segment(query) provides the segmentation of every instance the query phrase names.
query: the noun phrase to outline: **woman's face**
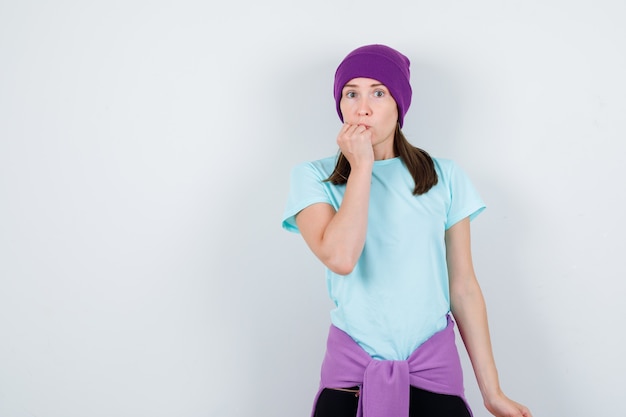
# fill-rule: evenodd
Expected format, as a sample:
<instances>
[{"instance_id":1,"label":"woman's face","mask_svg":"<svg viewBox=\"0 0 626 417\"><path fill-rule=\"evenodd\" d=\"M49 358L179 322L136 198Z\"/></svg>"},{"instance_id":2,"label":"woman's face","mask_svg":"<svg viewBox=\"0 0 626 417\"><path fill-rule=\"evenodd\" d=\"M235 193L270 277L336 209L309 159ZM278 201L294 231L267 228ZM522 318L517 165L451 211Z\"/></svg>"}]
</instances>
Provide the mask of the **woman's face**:
<instances>
[{"instance_id":1,"label":"woman's face","mask_svg":"<svg viewBox=\"0 0 626 417\"><path fill-rule=\"evenodd\" d=\"M398 114L397 105L386 86L374 79L366 78L356 78L347 82L342 91L340 106L344 122L353 125L363 125L372 132L374 146L386 144L392 146L396 127L398 120Z\"/></svg>"}]
</instances>

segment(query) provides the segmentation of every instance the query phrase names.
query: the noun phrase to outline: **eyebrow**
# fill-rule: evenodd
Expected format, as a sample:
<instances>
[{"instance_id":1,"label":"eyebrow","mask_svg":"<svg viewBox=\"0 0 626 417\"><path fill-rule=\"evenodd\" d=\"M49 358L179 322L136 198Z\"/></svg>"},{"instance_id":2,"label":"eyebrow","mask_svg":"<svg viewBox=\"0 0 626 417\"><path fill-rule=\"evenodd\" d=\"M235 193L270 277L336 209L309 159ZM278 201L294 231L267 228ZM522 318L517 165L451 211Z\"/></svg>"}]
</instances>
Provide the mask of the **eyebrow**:
<instances>
[{"instance_id":1,"label":"eyebrow","mask_svg":"<svg viewBox=\"0 0 626 417\"><path fill-rule=\"evenodd\" d=\"M345 83L344 88L348 87L351 88L356 88L360 86L353 84L346 84ZM384 84L380 83L374 83L376 84L371 84L370 87L376 87L380 86L387 87Z\"/></svg>"}]
</instances>

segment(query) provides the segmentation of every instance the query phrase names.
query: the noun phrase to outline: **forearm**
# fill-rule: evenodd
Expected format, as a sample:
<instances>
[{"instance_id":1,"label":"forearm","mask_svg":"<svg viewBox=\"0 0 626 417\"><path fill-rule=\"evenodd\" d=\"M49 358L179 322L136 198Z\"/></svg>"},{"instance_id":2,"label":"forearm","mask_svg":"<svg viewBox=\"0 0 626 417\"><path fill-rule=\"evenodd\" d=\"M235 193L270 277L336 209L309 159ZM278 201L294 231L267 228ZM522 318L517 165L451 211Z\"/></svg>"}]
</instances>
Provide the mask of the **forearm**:
<instances>
[{"instance_id":1,"label":"forearm","mask_svg":"<svg viewBox=\"0 0 626 417\"><path fill-rule=\"evenodd\" d=\"M332 269L344 275L352 271L362 252L366 239L371 183L371 165L352 169L346 184L346 188L341 205L337 212L327 226L322 237L324 263Z\"/></svg>"},{"instance_id":2,"label":"forearm","mask_svg":"<svg viewBox=\"0 0 626 417\"><path fill-rule=\"evenodd\" d=\"M500 385L491 345L485 302L473 269L470 246L470 240L469 217L452 226L446 233L446 252L450 282L451 309L456 321L462 338L470 359L486 408L494 415L498 417L531 417L531 413L526 407L511 400L503 394Z\"/></svg>"},{"instance_id":3,"label":"forearm","mask_svg":"<svg viewBox=\"0 0 626 417\"><path fill-rule=\"evenodd\" d=\"M452 311L458 326L464 344L468 353L476 378L477 382L485 403L488 403L494 398L502 394L492 349L485 302L479 285L475 278L465 282L463 288L451 288L451 297Z\"/></svg>"}]
</instances>

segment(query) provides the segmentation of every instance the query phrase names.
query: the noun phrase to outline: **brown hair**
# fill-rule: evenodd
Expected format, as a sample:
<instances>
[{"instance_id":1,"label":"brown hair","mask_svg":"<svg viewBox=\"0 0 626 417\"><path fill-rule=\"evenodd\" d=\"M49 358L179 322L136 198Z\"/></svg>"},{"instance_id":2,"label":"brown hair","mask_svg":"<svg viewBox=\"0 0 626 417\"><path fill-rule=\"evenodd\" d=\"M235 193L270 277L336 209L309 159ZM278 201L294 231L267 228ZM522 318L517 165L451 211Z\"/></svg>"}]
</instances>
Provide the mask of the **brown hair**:
<instances>
[{"instance_id":1,"label":"brown hair","mask_svg":"<svg viewBox=\"0 0 626 417\"><path fill-rule=\"evenodd\" d=\"M394 152L401 158L414 179L415 185L413 192L414 195L420 195L425 193L438 183L438 177L435 169L433 160L427 152L410 144L402 132L399 125L397 125L394 137ZM334 171L326 180L336 185L345 184L349 176L351 169L350 164L340 150Z\"/></svg>"}]
</instances>

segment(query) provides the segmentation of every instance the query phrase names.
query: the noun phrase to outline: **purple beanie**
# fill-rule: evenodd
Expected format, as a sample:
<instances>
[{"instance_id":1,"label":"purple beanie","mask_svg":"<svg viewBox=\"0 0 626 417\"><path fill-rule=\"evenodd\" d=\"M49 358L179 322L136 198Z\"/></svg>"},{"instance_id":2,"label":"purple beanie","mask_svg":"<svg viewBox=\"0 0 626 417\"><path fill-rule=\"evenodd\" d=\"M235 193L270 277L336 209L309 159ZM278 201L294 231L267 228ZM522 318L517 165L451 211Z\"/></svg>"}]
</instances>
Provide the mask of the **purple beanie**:
<instances>
[{"instance_id":1,"label":"purple beanie","mask_svg":"<svg viewBox=\"0 0 626 417\"><path fill-rule=\"evenodd\" d=\"M352 79L360 77L376 79L382 83L388 88L398 107L399 124L402 128L404 117L411 103L412 91L410 84L410 62L408 58L399 52L385 45L375 44L360 47L349 53L340 64L335 73L334 90L334 95L339 118L343 121L340 105L342 90L346 83Z\"/></svg>"}]
</instances>

